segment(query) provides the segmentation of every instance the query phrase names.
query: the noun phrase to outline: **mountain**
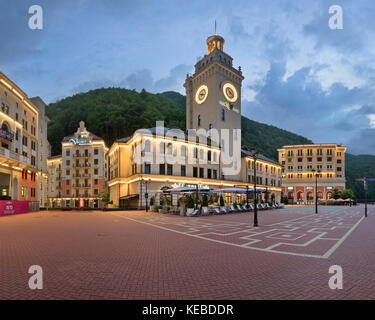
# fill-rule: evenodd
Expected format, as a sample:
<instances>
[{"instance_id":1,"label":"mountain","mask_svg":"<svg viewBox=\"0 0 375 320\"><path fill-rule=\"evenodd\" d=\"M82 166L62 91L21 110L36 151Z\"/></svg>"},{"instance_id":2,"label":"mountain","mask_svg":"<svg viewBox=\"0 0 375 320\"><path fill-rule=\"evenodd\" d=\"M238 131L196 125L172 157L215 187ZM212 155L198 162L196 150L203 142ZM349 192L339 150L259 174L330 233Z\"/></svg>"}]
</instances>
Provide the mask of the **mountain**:
<instances>
[{"instance_id":1,"label":"mountain","mask_svg":"<svg viewBox=\"0 0 375 320\"><path fill-rule=\"evenodd\" d=\"M134 90L130 90L119 88L102 88L71 96L50 104L46 109L47 116L51 119L48 125L48 139L51 144L52 155L61 154L61 141L64 136L70 135L76 131L81 120L85 121L88 130L103 138L109 147L116 139L132 135L134 131L140 128L154 127L157 120L163 120L166 127L177 126L184 130L186 129L185 114L186 97L176 92L170 91L157 94L152 94L143 90L139 93ZM255 147L259 152L272 159L278 160L277 148L290 144L308 144L313 142L307 138L273 126L261 123L242 117L242 144L251 147ZM354 189L358 198L363 198L363 184L354 181L358 177L375 177L375 156L367 155L356 155L346 154L346 165L347 187ZM369 198L375 198L375 182L369 188Z\"/></svg>"}]
</instances>

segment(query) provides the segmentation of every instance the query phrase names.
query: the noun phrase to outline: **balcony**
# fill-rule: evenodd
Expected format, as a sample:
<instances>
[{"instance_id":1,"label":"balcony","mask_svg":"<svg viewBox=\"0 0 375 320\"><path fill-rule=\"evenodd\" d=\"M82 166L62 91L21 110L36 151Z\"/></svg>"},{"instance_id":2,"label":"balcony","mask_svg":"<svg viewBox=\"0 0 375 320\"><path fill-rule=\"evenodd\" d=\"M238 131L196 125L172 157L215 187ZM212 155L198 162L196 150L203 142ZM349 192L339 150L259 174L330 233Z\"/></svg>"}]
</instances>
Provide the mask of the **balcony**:
<instances>
[{"instance_id":1,"label":"balcony","mask_svg":"<svg viewBox=\"0 0 375 320\"><path fill-rule=\"evenodd\" d=\"M84 154L73 154L73 157L76 158L87 158L91 157L91 153L86 153L88 154L82 153Z\"/></svg>"},{"instance_id":2,"label":"balcony","mask_svg":"<svg viewBox=\"0 0 375 320\"><path fill-rule=\"evenodd\" d=\"M31 163L30 159L24 156L5 148L0 147L0 157L4 157L8 159L12 160L24 165L29 166L31 165ZM12 165L17 165L17 163L12 164L11 162Z\"/></svg>"},{"instance_id":3,"label":"balcony","mask_svg":"<svg viewBox=\"0 0 375 320\"><path fill-rule=\"evenodd\" d=\"M80 188L81 186L81 184L73 184L72 187L75 188Z\"/></svg>"},{"instance_id":4,"label":"balcony","mask_svg":"<svg viewBox=\"0 0 375 320\"><path fill-rule=\"evenodd\" d=\"M82 166L82 165L78 163L79 164L73 164L73 168L81 168Z\"/></svg>"},{"instance_id":5,"label":"balcony","mask_svg":"<svg viewBox=\"0 0 375 320\"><path fill-rule=\"evenodd\" d=\"M88 178L92 177L91 176L91 174L81 174L83 175L79 175L85 178L87 177Z\"/></svg>"},{"instance_id":6,"label":"balcony","mask_svg":"<svg viewBox=\"0 0 375 320\"><path fill-rule=\"evenodd\" d=\"M85 163L80 166L83 168L87 168L91 167L91 164L89 163Z\"/></svg>"},{"instance_id":7,"label":"balcony","mask_svg":"<svg viewBox=\"0 0 375 320\"><path fill-rule=\"evenodd\" d=\"M91 184L82 184L81 187L84 188L91 188Z\"/></svg>"},{"instance_id":8,"label":"balcony","mask_svg":"<svg viewBox=\"0 0 375 320\"><path fill-rule=\"evenodd\" d=\"M79 178L83 175L80 174L73 174L73 178Z\"/></svg>"}]
</instances>

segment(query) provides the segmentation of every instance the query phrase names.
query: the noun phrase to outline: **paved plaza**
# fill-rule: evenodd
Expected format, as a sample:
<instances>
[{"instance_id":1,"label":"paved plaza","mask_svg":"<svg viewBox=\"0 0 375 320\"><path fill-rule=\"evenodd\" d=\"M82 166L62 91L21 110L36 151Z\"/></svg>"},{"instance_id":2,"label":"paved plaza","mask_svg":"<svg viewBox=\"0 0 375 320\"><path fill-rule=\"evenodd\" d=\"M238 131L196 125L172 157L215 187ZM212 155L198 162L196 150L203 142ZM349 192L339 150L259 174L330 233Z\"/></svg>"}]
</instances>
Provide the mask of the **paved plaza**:
<instances>
[{"instance_id":1,"label":"paved plaza","mask_svg":"<svg viewBox=\"0 0 375 320\"><path fill-rule=\"evenodd\" d=\"M314 207L292 207L259 212L259 228L252 227L253 213L247 213L202 217L184 217L136 211L90 212L49 211L0 218L0 299L235 299L375 299L375 206L369 206L369 218L363 218L363 206L350 207L319 207L319 214L314 214ZM40 265L43 269L43 290L30 290L28 286L29 275L28 270L31 265ZM343 290L331 290L327 284L331 276L328 272L331 265L340 265L343 270Z\"/></svg>"}]
</instances>

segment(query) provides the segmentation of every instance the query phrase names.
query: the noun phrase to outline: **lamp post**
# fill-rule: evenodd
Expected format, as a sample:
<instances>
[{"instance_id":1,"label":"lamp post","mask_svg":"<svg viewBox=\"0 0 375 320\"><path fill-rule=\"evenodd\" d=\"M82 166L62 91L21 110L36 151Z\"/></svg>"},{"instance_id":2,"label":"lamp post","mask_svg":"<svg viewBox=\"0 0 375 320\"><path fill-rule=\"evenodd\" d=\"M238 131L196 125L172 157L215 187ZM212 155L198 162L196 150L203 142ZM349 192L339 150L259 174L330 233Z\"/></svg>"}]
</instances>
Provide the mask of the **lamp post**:
<instances>
[{"instance_id":1,"label":"lamp post","mask_svg":"<svg viewBox=\"0 0 375 320\"><path fill-rule=\"evenodd\" d=\"M315 211L316 215L318 212L318 204L317 191L317 187L318 175L320 172L319 168L318 170L312 169L313 174L315 174L316 181L315 182Z\"/></svg>"},{"instance_id":2,"label":"lamp post","mask_svg":"<svg viewBox=\"0 0 375 320\"><path fill-rule=\"evenodd\" d=\"M257 227L258 227L258 223L257 208L257 188L256 190L257 184L256 165L256 163L258 155L257 151L255 149L251 149L252 157L254 161L254 205L254 225L252 226Z\"/></svg>"},{"instance_id":3,"label":"lamp post","mask_svg":"<svg viewBox=\"0 0 375 320\"><path fill-rule=\"evenodd\" d=\"M151 182L150 180L148 181L146 181L142 179L141 182L141 186L144 182L145 186L145 203L146 201L145 209L147 213L148 211L148 197L147 184Z\"/></svg>"}]
</instances>

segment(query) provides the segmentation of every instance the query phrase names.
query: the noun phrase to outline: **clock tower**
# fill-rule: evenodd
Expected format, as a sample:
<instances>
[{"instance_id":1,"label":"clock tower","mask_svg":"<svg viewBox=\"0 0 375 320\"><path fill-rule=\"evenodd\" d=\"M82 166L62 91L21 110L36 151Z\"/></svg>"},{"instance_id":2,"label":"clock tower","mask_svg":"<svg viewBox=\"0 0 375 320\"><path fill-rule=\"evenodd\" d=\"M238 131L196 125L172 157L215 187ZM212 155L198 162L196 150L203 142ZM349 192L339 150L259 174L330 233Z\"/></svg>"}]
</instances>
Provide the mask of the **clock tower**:
<instances>
[{"instance_id":1,"label":"clock tower","mask_svg":"<svg viewBox=\"0 0 375 320\"><path fill-rule=\"evenodd\" d=\"M232 64L232 57L227 54L223 51L224 45L224 39L216 34L207 38L208 53L195 64L195 71L193 75L188 74L184 86L186 90L186 121L187 129L204 129L208 131L212 128L221 132L221 129L230 129L230 136L234 135L237 136L237 129L241 129L241 85L244 78L242 75L241 68L235 69Z\"/></svg>"}]
</instances>

